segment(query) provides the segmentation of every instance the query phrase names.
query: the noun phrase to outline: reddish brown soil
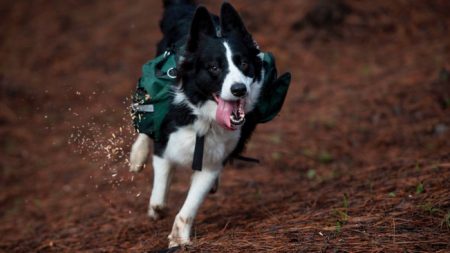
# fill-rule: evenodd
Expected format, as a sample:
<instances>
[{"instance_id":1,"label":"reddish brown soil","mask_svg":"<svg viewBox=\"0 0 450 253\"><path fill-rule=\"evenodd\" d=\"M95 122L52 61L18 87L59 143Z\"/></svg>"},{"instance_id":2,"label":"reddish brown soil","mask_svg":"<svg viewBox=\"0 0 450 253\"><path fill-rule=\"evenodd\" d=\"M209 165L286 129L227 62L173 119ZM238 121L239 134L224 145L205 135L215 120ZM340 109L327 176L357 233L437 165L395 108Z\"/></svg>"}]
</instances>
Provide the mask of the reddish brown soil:
<instances>
[{"instance_id":1,"label":"reddish brown soil","mask_svg":"<svg viewBox=\"0 0 450 253\"><path fill-rule=\"evenodd\" d=\"M193 233L193 246L186 251L225 252L450 252L450 246L450 52L449 21L450 5L445 1L351 1L352 12L344 22L328 30L307 26L302 30L292 30L291 26L300 20L311 7L303 1L248 0L236 5L262 49L276 54L279 71L292 71L293 82L281 115L274 121L259 127L245 154L262 159L261 165L238 163L225 167L219 192L207 198L197 218ZM159 1L2 1L0 5L1 45L0 92L0 185L0 252L142 252L165 248L173 217L183 202L189 182L189 169L177 171L170 197L170 215L161 221L150 221L145 214L151 186L152 173L149 167L140 174L132 175L127 171L126 160L133 136L127 105L142 64L154 56L154 45L160 38L158 23L162 9ZM219 3L211 0L204 3L217 13Z\"/></svg>"}]
</instances>

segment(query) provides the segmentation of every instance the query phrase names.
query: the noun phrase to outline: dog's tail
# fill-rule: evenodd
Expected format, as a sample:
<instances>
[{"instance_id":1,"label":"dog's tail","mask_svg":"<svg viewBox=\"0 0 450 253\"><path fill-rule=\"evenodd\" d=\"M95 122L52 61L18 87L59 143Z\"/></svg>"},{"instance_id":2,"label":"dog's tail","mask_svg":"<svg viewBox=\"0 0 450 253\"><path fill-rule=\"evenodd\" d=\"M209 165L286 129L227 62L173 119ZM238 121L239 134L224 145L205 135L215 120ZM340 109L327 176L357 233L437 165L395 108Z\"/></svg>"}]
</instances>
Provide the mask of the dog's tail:
<instances>
[{"instance_id":1,"label":"dog's tail","mask_svg":"<svg viewBox=\"0 0 450 253\"><path fill-rule=\"evenodd\" d=\"M164 11L163 16L160 22L160 28L163 35L163 39L158 43L157 50L157 55L162 54L166 50L174 46L174 44L186 38L190 28L190 23L196 8L196 4L194 0L163 0Z\"/></svg>"}]
</instances>

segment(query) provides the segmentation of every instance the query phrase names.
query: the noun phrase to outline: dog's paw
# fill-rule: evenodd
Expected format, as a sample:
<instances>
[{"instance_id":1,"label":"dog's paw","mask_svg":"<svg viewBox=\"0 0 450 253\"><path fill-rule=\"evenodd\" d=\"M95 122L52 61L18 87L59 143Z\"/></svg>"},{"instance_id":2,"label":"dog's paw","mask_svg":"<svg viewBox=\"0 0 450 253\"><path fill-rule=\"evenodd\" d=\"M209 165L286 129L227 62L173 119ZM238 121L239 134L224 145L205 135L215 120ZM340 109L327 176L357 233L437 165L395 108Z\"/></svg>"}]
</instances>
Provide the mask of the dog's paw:
<instances>
[{"instance_id":1,"label":"dog's paw","mask_svg":"<svg viewBox=\"0 0 450 253\"><path fill-rule=\"evenodd\" d=\"M143 134L139 134L138 137L132 146L130 156L130 172L140 172L145 166L149 153L150 138L147 135Z\"/></svg>"},{"instance_id":2,"label":"dog's paw","mask_svg":"<svg viewBox=\"0 0 450 253\"><path fill-rule=\"evenodd\" d=\"M192 245L192 242L188 239L183 239L179 237L175 237L171 234L168 236L169 242L168 248L178 248L180 247Z\"/></svg>"},{"instance_id":3,"label":"dog's paw","mask_svg":"<svg viewBox=\"0 0 450 253\"><path fill-rule=\"evenodd\" d=\"M145 166L145 164L138 164L130 163L130 166L129 171L132 172L141 172Z\"/></svg>"},{"instance_id":4,"label":"dog's paw","mask_svg":"<svg viewBox=\"0 0 450 253\"><path fill-rule=\"evenodd\" d=\"M193 221L193 219L191 218L183 218L182 216L178 215L177 215L174 222L172 230L169 236L168 235L169 243L169 248L179 246L187 246L192 244L190 240L190 232Z\"/></svg>"},{"instance_id":5,"label":"dog's paw","mask_svg":"<svg viewBox=\"0 0 450 253\"><path fill-rule=\"evenodd\" d=\"M147 213L150 218L154 220L159 220L165 217L167 217L166 216L168 212L168 209L169 208L158 205L153 205L155 206L150 205Z\"/></svg>"}]
</instances>

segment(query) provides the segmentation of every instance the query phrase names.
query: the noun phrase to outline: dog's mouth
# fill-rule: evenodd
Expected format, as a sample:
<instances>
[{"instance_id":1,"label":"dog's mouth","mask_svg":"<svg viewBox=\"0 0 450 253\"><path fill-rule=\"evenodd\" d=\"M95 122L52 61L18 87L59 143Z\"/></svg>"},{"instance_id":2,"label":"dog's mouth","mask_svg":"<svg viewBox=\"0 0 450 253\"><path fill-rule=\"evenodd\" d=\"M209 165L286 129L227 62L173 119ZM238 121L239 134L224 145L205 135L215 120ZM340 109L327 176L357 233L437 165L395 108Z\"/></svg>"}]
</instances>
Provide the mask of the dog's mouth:
<instances>
[{"instance_id":1,"label":"dog's mouth","mask_svg":"<svg viewBox=\"0 0 450 253\"><path fill-rule=\"evenodd\" d=\"M213 93L213 96L218 105L216 113L216 121L222 126L227 129L232 130L236 130L245 123L245 100L244 98L234 101L228 101L224 100L219 96Z\"/></svg>"}]
</instances>

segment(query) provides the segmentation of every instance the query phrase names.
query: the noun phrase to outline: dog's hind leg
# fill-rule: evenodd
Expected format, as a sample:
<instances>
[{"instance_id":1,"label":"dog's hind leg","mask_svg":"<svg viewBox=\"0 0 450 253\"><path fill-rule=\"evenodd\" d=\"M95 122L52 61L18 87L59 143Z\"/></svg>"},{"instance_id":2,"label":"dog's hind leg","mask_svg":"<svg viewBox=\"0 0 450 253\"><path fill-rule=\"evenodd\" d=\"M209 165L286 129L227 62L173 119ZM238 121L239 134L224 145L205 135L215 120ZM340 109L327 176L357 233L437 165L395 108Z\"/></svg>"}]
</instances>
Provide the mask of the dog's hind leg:
<instances>
[{"instance_id":1,"label":"dog's hind leg","mask_svg":"<svg viewBox=\"0 0 450 253\"><path fill-rule=\"evenodd\" d=\"M220 173L221 169L217 169L213 170L205 168L203 168L202 171L195 171L192 177L192 180L188 195L181 209L177 215L175 219L171 233L168 237L169 241L169 247L173 247L181 245L185 245L190 244L190 233L193 222L198 210L204 199L213 186Z\"/></svg>"},{"instance_id":2,"label":"dog's hind leg","mask_svg":"<svg viewBox=\"0 0 450 253\"><path fill-rule=\"evenodd\" d=\"M130 171L133 172L137 172L141 171L143 167L144 167L148 157L150 148L149 149L150 143L150 138L145 134L140 133L142 134L139 134L136 140L132 146L130 156Z\"/></svg>"},{"instance_id":3,"label":"dog's hind leg","mask_svg":"<svg viewBox=\"0 0 450 253\"><path fill-rule=\"evenodd\" d=\"M154 175L153 186L150 200L149 205L148 214L151 218L156 220L164 217L167 211L167 197L171 179L172 175L172 167L168 160L162 158L158 156L154 155L153 158L153 165Z\"/></svg>"}]
</instances>

